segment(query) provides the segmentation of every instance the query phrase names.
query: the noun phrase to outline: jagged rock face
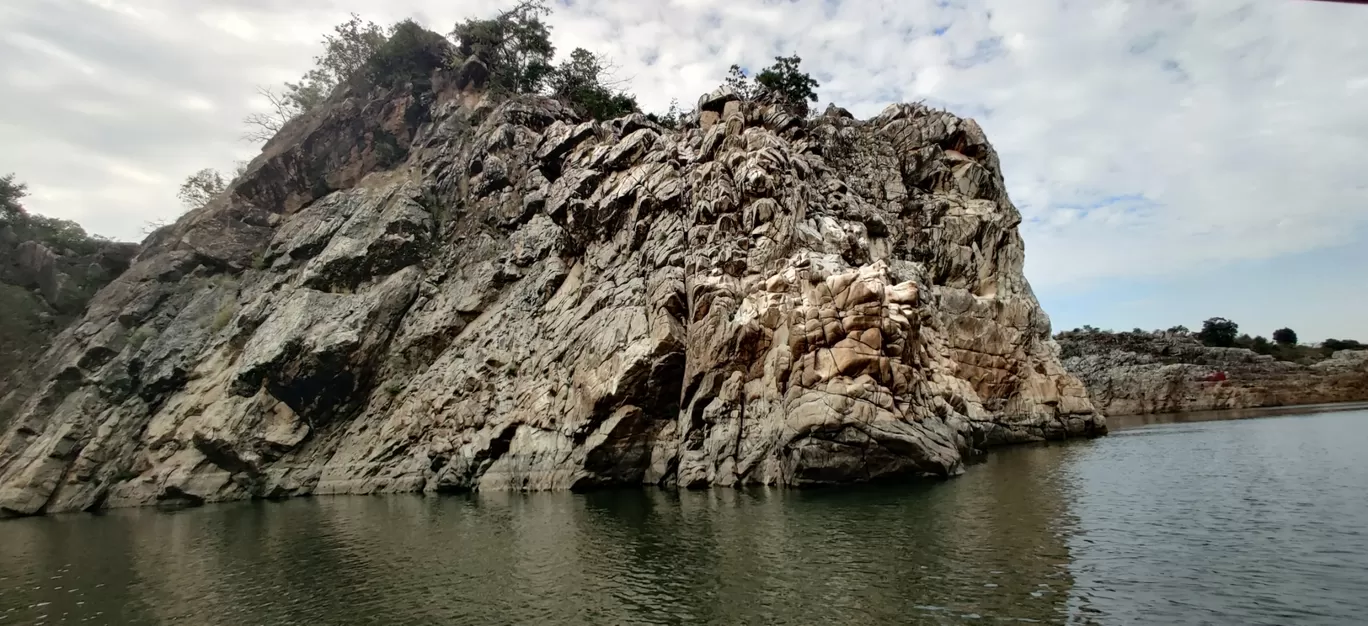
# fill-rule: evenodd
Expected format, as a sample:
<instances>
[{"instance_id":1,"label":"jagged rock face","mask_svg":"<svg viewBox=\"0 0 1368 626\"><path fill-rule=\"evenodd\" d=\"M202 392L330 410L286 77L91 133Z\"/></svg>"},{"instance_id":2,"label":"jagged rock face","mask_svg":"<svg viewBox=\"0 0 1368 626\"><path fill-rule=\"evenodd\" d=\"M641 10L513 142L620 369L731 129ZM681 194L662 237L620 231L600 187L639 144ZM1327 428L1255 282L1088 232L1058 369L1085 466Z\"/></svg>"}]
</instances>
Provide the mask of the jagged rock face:
<instances>
[{"instance_id":1,"label":"jagged rock face","mask_svg":"<svg viewBox=\"0 0 1368 626\"><path fill-rule=\"evenodd\" d=\"M1280 360L1245 349L1207 347L1185 334L1074 332L1060 337L1066 369L1084 381L1096 406L1107 415L1128 415L1345 402L1368 400L1368 351L1340 350L1325 360L1308 366Z\"/></svg>"},{"instance_id":2,"label":"jagged rock face","mask_svg":"<svg viewBox=\"0 0 1368 626\"><path fill-rule=\"evenodd\" d=\"M79 314L94 294L127 268L137 249L134 244L91 240L82 242L81 250L66 249L41 240L23 237L7 224L0 223L0 324L0 396L29 382L30 366L52 339ZM7 425L6 415L0 411L0 430Z\"/></svg>"},{"instance_id":3,"label":"jagged rock face","mask_svg":"<svg viewBox=\"0 0 1368 626\"><path fill-rule=\"evenodd\" d=\"M990 445L1105 433L1081 383L1062 368L1044 315L1022 275L1023 248L994 153L976 123L915 105L897 105L865 123L839 115L808 121L717 93L680 132L655 126L638 115L606 123L578 122L562 104L537 98L497 103L488 96L439 87L437 93L386 95L384 102L338 97L326 112L286 128L226 197L161 234L48 356L49 383L17 408L20 419L0 448L0 508L19 514L320 493L572 489L614 485L803 485L957 474L967 457ZM403 160L389 169L374 154L380 127L386 144L403 137ZM346 155L343 177L309 165L320 155Z\"/></svg>"}]
</instances>

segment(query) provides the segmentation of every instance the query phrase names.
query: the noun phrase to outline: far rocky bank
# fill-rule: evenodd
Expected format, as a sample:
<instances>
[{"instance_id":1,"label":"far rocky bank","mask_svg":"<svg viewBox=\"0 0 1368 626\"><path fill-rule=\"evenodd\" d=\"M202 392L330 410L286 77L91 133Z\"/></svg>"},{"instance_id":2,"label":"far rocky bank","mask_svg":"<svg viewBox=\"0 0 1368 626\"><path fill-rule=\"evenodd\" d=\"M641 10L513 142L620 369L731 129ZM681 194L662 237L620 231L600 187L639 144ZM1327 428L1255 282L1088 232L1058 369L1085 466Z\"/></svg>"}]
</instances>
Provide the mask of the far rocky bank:
<instances>
[{"instance_id":1,"label":"far rocky bank","mask_svg":"<svg viewBox=\"0 0 1368 626\"><path fill-rule=\"evenodd\" d=\"M1368 350L1336 350L1318 359L1283 360L1245 348L1208 347L1188 332L1116 332L1086 329L1062 332L1056 335L1065 368L1083 381L1096 408L1110 416L1368 401Z\"/></svg>"},{"instance_id":2,"label":"far rocky bank","mask_svg":"<svg viewBox=\"0 0 1368 626\"><path fill-rule=\"evenodd\" d=\"M127 269L137 250L137 244L110 241L89 235L73 222L29 213L21 206L26 187L9 176L0 178L0 396L25 383L32 363L36 361L55 336L80 316L94 294ZM0 410L0 430L6 425L5 413Z\"/></svg>"}]
</instances>

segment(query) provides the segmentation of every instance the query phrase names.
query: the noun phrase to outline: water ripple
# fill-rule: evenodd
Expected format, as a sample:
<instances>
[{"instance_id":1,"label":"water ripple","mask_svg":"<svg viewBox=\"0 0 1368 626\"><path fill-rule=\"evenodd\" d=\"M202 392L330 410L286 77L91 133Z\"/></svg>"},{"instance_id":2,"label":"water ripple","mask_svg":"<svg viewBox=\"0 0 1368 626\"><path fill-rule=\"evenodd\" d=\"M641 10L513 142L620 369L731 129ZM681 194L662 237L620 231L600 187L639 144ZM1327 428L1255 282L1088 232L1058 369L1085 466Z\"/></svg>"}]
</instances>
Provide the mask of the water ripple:
<instances>
[{"instance_id":1,"label":"water ripple","mask_svg":"<svg viewBox=\"0 0 1368 626\"><path fill-rule=\"evenodd\" d=\"M1251 421L1158 424L1096 441L1002 450L948 483L821 490L620 491L589 494L486 494L469 497L345 497L217 506L168 514L143 511L0 522L0 624L824 624L961 624L994 623L1103 624L1360 624L1368 595L1368 468L1359 455L1368 445L1368 412Z\"/></svg>"}]
</instances>

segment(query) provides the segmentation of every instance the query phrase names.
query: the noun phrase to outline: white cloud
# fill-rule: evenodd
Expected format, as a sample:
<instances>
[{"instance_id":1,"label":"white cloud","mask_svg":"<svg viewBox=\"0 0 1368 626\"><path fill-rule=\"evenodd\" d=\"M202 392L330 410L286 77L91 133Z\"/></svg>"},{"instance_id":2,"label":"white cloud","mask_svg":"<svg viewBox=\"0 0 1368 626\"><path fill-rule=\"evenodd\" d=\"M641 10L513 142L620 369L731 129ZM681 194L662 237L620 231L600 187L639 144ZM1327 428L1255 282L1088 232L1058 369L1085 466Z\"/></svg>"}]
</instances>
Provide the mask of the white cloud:
<instances>
[{"instance_id":1,"label":"white cloud","mask_svg":"<svg viewBox=\"0 0 1368 626\"><path fill-rule=\"evenodd\" d=\"M662 111L674 97L686 105L717 84L732 62L757 69L777 55L797 52L822 83L821 96L868 117L892 101L921 99L979 120L1001 155L1010 192L1024 214L1030 278L1045 290L1120 278L1189 275L1196 269L1368 241L1368 181L1363 174L1367 145L1368 7L1316 2L1253 3L1230 0L956 0L560 0L551 19L560 50L582 46L611 57L645 108ZM239 140L242 117L259 106L254 87L295 77L308 67L322 32L354 11L380 23L415 16L442 33L458 19L514 3L401 0L380 5L356 1L8 0L0 10L6 33L0 36L1 172L14 171L34 189L33 210L80 219L92 230L121 238L137 237L141 222L175 215L177 180L202 166L228 167L254 150ZM126 163L126 171L100 165Z\"/></svg>"}]
</instances>

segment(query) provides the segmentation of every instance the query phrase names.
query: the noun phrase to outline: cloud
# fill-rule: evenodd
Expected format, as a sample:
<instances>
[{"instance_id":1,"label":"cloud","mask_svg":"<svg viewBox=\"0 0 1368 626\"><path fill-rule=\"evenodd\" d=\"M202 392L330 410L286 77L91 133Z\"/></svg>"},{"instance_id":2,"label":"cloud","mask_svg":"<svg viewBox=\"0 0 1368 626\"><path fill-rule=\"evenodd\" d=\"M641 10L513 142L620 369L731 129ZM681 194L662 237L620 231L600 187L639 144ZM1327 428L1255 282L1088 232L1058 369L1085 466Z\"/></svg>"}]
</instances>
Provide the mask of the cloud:
<instances>
[{"instance_id":1,"label":"cloud","mask_svg":"<svg viewBox=\"0 0 1368 626\"><path fill-rule=\"evenodd\" d=\"M1368 178L1361 173L1368 139L1368 39L1368 8L1336 3L1205 0L557 0L551 21L559 50L583 46L611 58L647 110L664 110L673 97L688 105L702 92L717 85L731 63L756 68L796 51L821 83L820 96L868 117L893 101L920 100L978 119L1000 153L1010 193L1023 213L1029 276L1043 295L1090 290L1107 281L1166 279L1368 242ZM411 16L444 33L459 19L514 4L405 0L383 4L321 0L227 0L211 3L172 0L8 0L0 10L0 118L0 172L14 171L33 188L32 210L76 219L95 232L134 239L143 221L175 217L178 180L203 166L225 168L256 151L241 140L241 118L262 106L253 88L295 78L309 66L322 32L354 11L382 24Z\"/></svg>"}]
</instances>

